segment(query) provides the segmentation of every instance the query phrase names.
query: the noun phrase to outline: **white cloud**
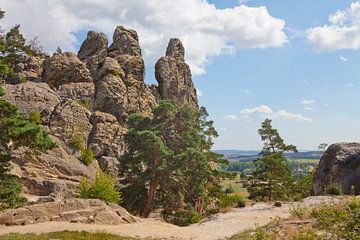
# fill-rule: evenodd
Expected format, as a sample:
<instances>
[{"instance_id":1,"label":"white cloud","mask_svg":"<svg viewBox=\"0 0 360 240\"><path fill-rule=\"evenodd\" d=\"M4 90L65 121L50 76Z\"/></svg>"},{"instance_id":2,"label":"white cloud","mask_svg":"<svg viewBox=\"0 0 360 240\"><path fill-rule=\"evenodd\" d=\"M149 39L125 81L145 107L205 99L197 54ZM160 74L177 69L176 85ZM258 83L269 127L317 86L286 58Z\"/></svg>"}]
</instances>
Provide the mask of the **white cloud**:
<instances>
[{"instance_id":1,"label":"white cloud","mask_svg":"<svg viewBox=\"0 0 360 240\"><path fill-rule=\"evenodd\" d=\"M300 114L292 113L284 110L274 111L268 106L266 105L261 105L253 108L246 108L242 110L241 109L242 118L249 119L251 119L252 114L253 115L258 116L264 118L268 118L286 120L293 120L295 121L309 123L313 120Z\"/></svg>"},{"instance_id":2,"label":"white cloud","mask_svg":"<svg viewBox=\"0 0 360 240\"><path fill-rule=\"evenodd\" d=\"M223 119L229 121L234 122L240 120L240 118L234 115L227 115L223 116Z\"/></svg>"},{"instance_id":3,"label":"white cloud","mask_svg":"<svg viewBox=\"0 0 360 240\"><path fill-rule=\"evenodd\" d=\"M199 97L203 96L203 92L198 89L196 89L197 96Z\"/></svg>"},{"instance_id":4,"label":"white cloud","mask_svg":"<svg viewBox=\"0 0 360 240\"><path fill-rule=\"evenodd\" d=\"M343 86L350 88L352 88L356 86L353 84L346 84Z\"/></svg>"},{"instance_id":5,"label":"white cloud","mask_svg":"<svg viewBox=\"0 0 360 240\"><path fill-rule=\"evenodd\" d=\"M186 57L191 67L193 74L197 75L205 73L205 66L210 62L212 58L225 53L232 53L238 49L247 48L263 48L283 46L287 41L287 37L284 31L285 21L271 16L266 7L250 7L243 5L236 6L232 8L218 9L214 5L202 0L178 0L175 5L172 0L145 0L132 1L122 0L81 0L76 1L54 0L45 1L39 0L0 0L0 7L6 11L6 17L3 21L2 27L8 28L17 23L21 24L22 30L28 39L38 36L45 50L53 51L59 46L64 50L74 51L77 43L75 32L93 29L104 32L111 36L116 26L121 25L137 30L146 63L152 64L165 53L166 46L170 37L177 37L181 39L186 49Z\"/></svg>"},{"instance_id":6,"label":"white cloud","mask_svg":"<svg viewBox=\"0 0 360 240\"><path fill-rule=\"evenodd\" d=\"M310 111L315 111L315 109L311 107L305 107L305 110Z\"/></svg>"},{"instance_id":7,"label":"white cloud","mask_svg":"<svg viewBox=\"0 0 360 240\"><path fill-rule=\"evenodd\" d=\"M245 89L243 92L248 95L252 95L253 93L254 92L249 89Z\"/></svg>"},{"instance_id":8,"label":"white cloud","mask_svg":"<svg viewBox=\"0 0 360 240\"><path fill-rule=\"evenodd\" d=\"M302 105L311 105L315 103L315 100L312 100L306 99L300 102Z\"/></svg>"},{"instance_id":9,"label":"white cloud","mask_svg":"<svg viewBox=\"0 0 360 240\"><path fill-rule=\"evenodd\" d=\"M344 10L339 10L335 13L329 16L329 24L312 28L307 29L307 37L310 42L314 45L316 49L323 51L332 51L344 49L360 49L360 2L358 1L351 4L350 7Z\"/></svg>"},{"instance_id":10,"label":"white cloud","mask_svg":"<svg viewBox=\"0 0 360 240\"><path fill-rule=\"evenodd\" d=\"M340 56L339 59L343 62L348 62L348 58L344 57L345 56Z\"/></svg>"}]
</instances>

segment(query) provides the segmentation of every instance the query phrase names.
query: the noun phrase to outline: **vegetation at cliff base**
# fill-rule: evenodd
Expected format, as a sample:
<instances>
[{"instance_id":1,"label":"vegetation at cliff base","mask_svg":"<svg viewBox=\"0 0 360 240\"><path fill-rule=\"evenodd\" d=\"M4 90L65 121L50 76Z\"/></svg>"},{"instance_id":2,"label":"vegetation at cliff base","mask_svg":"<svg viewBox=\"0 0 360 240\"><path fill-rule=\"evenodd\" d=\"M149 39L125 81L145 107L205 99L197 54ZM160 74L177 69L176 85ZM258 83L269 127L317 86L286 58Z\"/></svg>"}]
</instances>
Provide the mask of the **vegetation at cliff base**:
<instances>
[{"instance_id":1,"label":"vegetation at cliff base","mask_svg":"<svg viewBox=\"0 0 360 240\"><path fill-rule=\"evenodd\" d=\"M91 181L85 176L81 182L80 188L79 197L83 198L98 199L117 204L120 204L122 200L121 193L117 190L116 181L114 177L99 170L96 175L95 180Z\"/></svg>"}]
</instances>

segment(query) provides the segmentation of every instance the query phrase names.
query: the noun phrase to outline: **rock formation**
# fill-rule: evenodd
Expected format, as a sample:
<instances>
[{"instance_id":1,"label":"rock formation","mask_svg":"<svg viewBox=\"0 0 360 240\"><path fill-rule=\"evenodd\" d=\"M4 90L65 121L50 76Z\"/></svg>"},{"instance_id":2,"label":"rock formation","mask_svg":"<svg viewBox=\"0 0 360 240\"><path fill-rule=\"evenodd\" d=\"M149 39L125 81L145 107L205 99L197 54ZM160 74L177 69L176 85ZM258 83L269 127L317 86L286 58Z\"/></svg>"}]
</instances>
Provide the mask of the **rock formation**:
<instances>
[{"instance_id":1,"label":"rock formation","mask_svg":"<svg viewBox=\"0 0 360 240\"><path fill-rule=\"evenodd\" d=\"M313 191L315 195L320 195L325 193L325 189L328 185L333 184L339 184L344 194L350 194L352 190L352 187L356 194L360 194L360 143L338 143L332 145L328 147L321 159L314 178L313 183Z\"/></svg>"},{"instance_id":2,"label":"rock formation","mask_svg":"<svg viewBox=\"0 0 360 240\"><path fill-rule=\"evenodd\" d=\"M79 223L91 223L111 225L129 223L133 223L138 220L130 214L123 208L111 203L106 203L100 200L92 199L66 199L66 200L33 205L16 209L7 210L0 213L0 223L7 225L25 225L49 221Z\"/></svg>"},{"instance_id":3,"label":"rock formation","mask_svg":"<svg viewBox=\"0 0 360 240\"><path fill-rule=\"evenodd\" d=\"M166 56L159 59L155 67L155 75L157 80L159 84L159 92L162 99L166 100L168 99L177 102L185 103L191 105L195 109L199 108L198 107L196 90L192 81L192 78L190 68L185 62L185 51L183 46L179 39L171 39L167 48Z\"/></svg>"},{"instance_id":4,"label":"rock formation","mask_svg":"<svg viewBox=\"0 0 360 240\"><path fill-rule=\"evenodd\" d=\"M125 151L124 137L127 131L127 119L130 114L135 113L150 115L153 109L160 100L169 99L175 102L186 103L197 109L196 91L192 82L190 68L185 62L185 53L184 48L178 39L171 39L165 57L161 58L156 65L156 76L160 87L145 85L145 65L141 53L138 36L135 31L120 26L114 31L113 42L108 48L108 41L105 34L92 31L89 32L77 55L69 52L57 53L50 57L43 53L32 57L24 57L24 62L19 63L16 70L20 75L30 81L11 85L7 84L3 85L6 91L5 98L17 106L22 114L27 117L34 112L40 113L43 127L48 131L58 147L41 155L29 156L24 148L15 153L16 157L12 164L12 173L17 176L23 185L26 194L41 196L49 196L53 200L59 200L70 197L74 197L77 188L84 175L93 178L100 167L104 170L116 174L118 159ZM84 137L86 147L92 150L96 159L90 166L85 166L80 160L80 153L71 143L77 133Z\"/></svg>"}]
</instances>

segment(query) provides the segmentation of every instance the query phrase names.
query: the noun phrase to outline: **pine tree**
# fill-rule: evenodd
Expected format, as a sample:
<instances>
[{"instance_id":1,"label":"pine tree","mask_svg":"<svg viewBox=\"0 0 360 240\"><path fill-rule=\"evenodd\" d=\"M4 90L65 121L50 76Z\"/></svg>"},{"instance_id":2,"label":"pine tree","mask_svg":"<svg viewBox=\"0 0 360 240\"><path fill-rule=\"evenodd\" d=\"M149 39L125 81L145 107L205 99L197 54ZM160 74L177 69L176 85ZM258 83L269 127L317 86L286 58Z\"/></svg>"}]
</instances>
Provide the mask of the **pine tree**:
<instances>
[{"instance_id":1,"label":"pine tree","mask_svg":"<svg viewBox=\"0 0 360 240\"><path fill-rule=\"evenodd\" d=\"M259 133L264 144L264 146L259 158L253 161L255 168L249 182L248 189L250 196L248 198L265 200L266 199L271 200L288 198L291 192L292 184L295 182L290 169L286 162L287 160L284 153L289 151L296 152L298 151L294 145L286 145L276 129L273 128L271 124L271 120L267 119L262 124L261 130L259 128Z\"/></svg>"},{"instance_id":2,"label":"pine tree","mask_svg":"<svg viewBox=\"0 0 360 240\"><path fill-rule=\"evenodd\" d=\"M135 212L147 217L155 207L161 207L168 212L176 211L187 207L201 213L211 198L215 198L214 189L219 190L219 179L216 175L216 170L211 168L211 162L216 160L216 156L209 151L212 145L212 137L217 135L211 121L206 121L205 109L199 112L195 112L188 106L175 105L168 101L163 101L154 109L152 118L139 115L131 115L128 122L129 131L125 138L127 146L127 151L120 159L119 175L124 186L122 191L125 203L131 211Z\"/></svg>"},{"instance_id":3,"label":"pine tree","mask_svg":"<svg viewBox=\"0 0 360 240\"><path fill-rule=\"evenodd\" d=\"M0 209L6 207L11 207L23 199L19 197L21 190L21 186L14 176L9 175L9 167L13 151L21 147L27 147L25 148L35 153L55 147L55 144L52 142L47 133L34 123L30 122L19 114L17 108L1 97L5 94L5 92L1 85L4 82L5 78L13 74L12 69L12 60L17 58L17 56L9 57L14 54L14 55L18 54L17 48L22 46L25 40L18 36L12 37L18 33L18 27L14 27L6 36L0 36L0 50L3 54L0 59ZM0 10L0 17L4 16L4 12Z\"/></svg>"}]
</instances>

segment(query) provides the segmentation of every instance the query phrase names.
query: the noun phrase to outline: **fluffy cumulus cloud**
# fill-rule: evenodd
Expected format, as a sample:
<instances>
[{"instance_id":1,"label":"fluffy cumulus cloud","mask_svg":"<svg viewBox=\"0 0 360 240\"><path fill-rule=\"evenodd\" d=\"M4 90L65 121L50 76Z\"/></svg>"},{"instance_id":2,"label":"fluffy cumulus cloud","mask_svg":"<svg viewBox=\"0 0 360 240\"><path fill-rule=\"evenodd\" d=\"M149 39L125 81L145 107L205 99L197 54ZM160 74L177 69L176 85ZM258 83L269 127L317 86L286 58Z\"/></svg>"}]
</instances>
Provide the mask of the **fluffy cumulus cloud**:
<instances>
[{"instance_id":1,"label":"fluffy cumulus cloud","mask_svg":"<svg viewBox=\"0 0 360 240\"><path fill-rule=\"evenodd\" d=\"M351 4L350 7L344 10L339 10L335 13L329 16L329 24L308 29L307 32L307 37L310 42L315 46L315 48L321 51L332 51L346 49L360 49L360 2L358 1Z\"/></svg>"},{"instance_id":2,"label":"fluffy cumulus cloud","mask_svg":"<svg viewBox=\"0 0 360 240\"><path fill-rule=\"evenodd\" d=\"M202 0L179 0L175 2L171 0L140 0L136 1L120 0L51 0L47 1L37 0L0 0L0 7L8 14L2 24L7 28L17 23L21 24L23 31L29 39L38 35L45 50L54 51L59 45L64 50L74 51L78 45L77 32L93 29L107 33L109 37L117 25L123 25L137 30L145 61L149 64L153 64L159 57L163 56L170 37L177 37L181 39L187 51L187 59L195 75L203 74L206 66L212 58L224 53L231 53L241 48L256 48L279 47L287 43L287 37L284 31L285 21L271 16L266 7L249 7L245 5L239 5L232 8L218 9L214 5Z\"/></svg>"},{"instance_id":3,"label":"fluffy cumulus cloud","mask_svg":"<svg viewBox=\"0 0 360 240\"><path fill-rule=\"evenodd\" d=\"M300 122L309 123L313 120L300 114L292 113L284 110L274 111L273 109L266 105L262 105L252 108L246 108L240 111L242 115L241 118L246 119L248 122L252 116L256 116L264 118L278 119L285 120L291 120Z\"/></svg>"}]
</instances>

